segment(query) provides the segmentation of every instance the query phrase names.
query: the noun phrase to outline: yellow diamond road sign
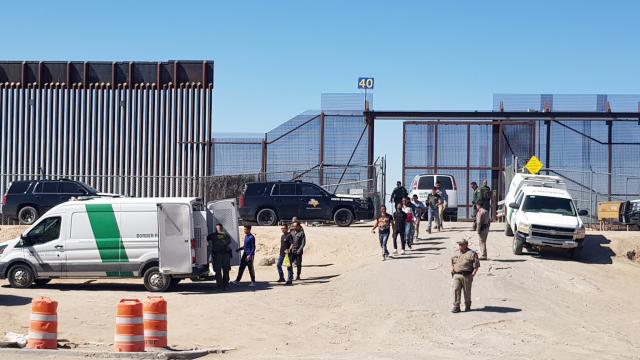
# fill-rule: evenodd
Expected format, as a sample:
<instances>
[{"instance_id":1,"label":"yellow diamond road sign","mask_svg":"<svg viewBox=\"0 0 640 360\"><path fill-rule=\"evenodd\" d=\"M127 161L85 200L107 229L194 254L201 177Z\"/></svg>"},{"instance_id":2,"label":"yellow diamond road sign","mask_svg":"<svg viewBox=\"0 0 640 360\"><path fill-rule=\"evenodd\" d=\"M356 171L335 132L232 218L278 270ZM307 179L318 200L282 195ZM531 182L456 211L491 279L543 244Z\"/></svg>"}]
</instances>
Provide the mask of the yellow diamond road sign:
<instances>
[{"instance_id":1,"label":"yellow diamond road sign","mask_svg":"<svg viewBox=\"0 0 640 360\"><path fill-rule=\"evenodd\" d=\"M536 156L532 156L526 164L525 167L531 174L536 174L543 168L543 164L541 162Z\"/></svg>"}]
</instances>

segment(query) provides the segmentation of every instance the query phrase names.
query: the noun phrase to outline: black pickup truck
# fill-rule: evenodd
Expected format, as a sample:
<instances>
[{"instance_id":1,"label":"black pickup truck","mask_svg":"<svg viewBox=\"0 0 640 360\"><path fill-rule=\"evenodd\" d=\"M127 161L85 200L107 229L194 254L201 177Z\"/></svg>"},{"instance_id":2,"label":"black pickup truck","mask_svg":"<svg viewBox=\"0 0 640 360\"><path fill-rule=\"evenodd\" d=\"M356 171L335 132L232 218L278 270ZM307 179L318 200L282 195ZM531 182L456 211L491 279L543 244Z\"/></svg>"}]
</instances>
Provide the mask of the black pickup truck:
<instances>
[{"instance_id":1,"label":"black pickup truck","mask_svg":"<svg viewBox=\"0 0 640 360\"><path fill-rule=\"evenodd\" d=\"M279 220L289 221L293 216L301 220L314 221L332 221L339 226L350 226L354 220L368 220L373 218L374 214L373 203L371 199L363 199L332 194L315 184L297 181L288 182L261 182L247 183L239 200L239 215L243 221L256 222L260 225L271 226L276 225Z\"/></svg>"}]
</instances>

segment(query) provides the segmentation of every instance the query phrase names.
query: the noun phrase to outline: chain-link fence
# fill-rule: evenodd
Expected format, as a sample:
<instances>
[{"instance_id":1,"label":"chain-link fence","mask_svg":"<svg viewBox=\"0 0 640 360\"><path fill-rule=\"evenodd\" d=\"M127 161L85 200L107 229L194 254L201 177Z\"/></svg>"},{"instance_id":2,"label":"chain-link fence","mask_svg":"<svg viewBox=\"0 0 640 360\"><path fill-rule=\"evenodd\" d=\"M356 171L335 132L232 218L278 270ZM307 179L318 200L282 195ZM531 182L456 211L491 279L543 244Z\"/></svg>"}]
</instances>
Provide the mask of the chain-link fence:
<instances>
[{"instance_id":1,"label":"chain-link fence","mask_svg":"<svg viewBox=\"0 0 640 360\"><path fill-rule=\"evenodd\" d=\"M130 197L200 197L206 202L220 199L237 198L241 193L245 184L249 182L262 181L284 181L297 180L318 183L318 168L296 169L291 166L291 170L286 170L275 172L244 174L233 174L214 176L195 177L159 176L117 176L95 175L71 175L73 174L43 176L39 174L0 174L0 178L7 188L1 190L4 195L12 182L24 180L46 180L67 179L81 182L95 189L99 192L114 194ZM377 207L381 201L384 188L384 180L383 161L378 161L371 167L374 177L368 180L369 166L328 166L324 179L325 183L321 186L329 192L337 194L347 194L371 199ZM15 220L7 217L0 206L0 224L16 224ZM60 197L65 199L75 195L62 193L59 188ZM334 174L327 177L327 173Z\"/></svg>"}]
</instances>

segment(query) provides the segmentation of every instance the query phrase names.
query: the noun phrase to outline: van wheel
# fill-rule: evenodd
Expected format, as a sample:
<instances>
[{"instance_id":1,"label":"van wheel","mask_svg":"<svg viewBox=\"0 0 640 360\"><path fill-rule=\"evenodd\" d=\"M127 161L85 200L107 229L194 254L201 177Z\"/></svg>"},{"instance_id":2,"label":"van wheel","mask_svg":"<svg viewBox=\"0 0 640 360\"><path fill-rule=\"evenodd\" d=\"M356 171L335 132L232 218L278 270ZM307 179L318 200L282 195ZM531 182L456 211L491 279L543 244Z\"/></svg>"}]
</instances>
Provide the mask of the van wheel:
<instances>
[{"instance_id":1,"label":"van wheel","mask_svg":"<svg viewBox=\"0 0 640 360\"><path fill-rule=\"evenodd\" d=\"M269 208L267 208L259 211L256 218L257 218L257 223L262 226L273 226L277 224L278 217L274 210Z\"/></svg>"},{"instance_id":2,"label":"van wheel","mask_svg":"<svg viewBox=\"0 0 640 360\"><path fill-rule=\"evenodd\" d=\"M516 234L513 237L513 253L516 255L522 255L523 251L524 241L518 239Z\"/></svg>"},{"instance_id":3,"label":"van wheel","mask_svg":"<svg viewBox=\"0 0 640 360\"><path fill-rule=\"evenodd\" d=\"M35 285L38 286L42 286L47 284L52 280L50 279L35 279L34 282Z\"/></svg>"},{"instance_id":4,"label":"van wheel","mask_svg":"<svg viewBox=\"0 0 640 360\"><path fill-rule=\"evenodd\" d=\"M11 287L18 288L27 288L31 286L34 282L35 276L31 268L23 264L19 264L12 267L9 272L8 279Z\"/></svg>"},{"instance_id":5,"label":"van wheel","mask_svg":"<svg viewBox=\"0 0 640 360\"><path fill-rule=\"evenodd\" d=\"M20 224L23 225L30 225L34 223L39 217L38 211L33 207L29 206L24 206L26 207L21 208L19 212L18 213L18 219Z\"/></svg>"},{"instance_id":6,"label":"van wheel","mask_svg":"<svg viewBox=\"0 0 640 360\"><path fill-rule=\"evenodd\" d=\"M350 210L345 208L341 208L336 211L334 215L334 221L338 226L342 227L346 227L350 226L353 222L354 218L353 214Z\"/></svg>"},{"instance_id":7,"label":"van wheel","mask_svg":"<svg viewBox=\"0 0 640 360\"><path fill-rule=\"evenodd\" d=\"M164 274L162 274L157 266L153 266L146 270L144 274L144 285L147 290L151 292L164 292L168 290L171 285L171 276Z\"/></svg>"},{"instance_id":8,"label":"van wheel","mask_svg":"<svg viewBox=\"0 0 640 360\"><path fill-rule=\"evenodd\" d=\"M509 236L508 237L514 236L514 234L509 224L507 223L506 222L505 232L505 236Z\"/></svg>"}]
</instances>

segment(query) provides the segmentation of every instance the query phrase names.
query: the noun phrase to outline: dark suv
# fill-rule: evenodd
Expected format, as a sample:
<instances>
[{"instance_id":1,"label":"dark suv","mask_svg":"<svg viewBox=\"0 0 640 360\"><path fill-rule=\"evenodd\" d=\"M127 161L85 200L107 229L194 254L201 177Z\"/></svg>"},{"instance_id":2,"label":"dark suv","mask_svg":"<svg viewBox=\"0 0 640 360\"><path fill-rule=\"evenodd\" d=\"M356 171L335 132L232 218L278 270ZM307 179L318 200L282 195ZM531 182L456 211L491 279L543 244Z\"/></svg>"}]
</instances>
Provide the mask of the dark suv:
<instances>
[{"instance_id":1,"label":"dark suv","mask_svg":"<svg viewBox=\"0 0 640 360\"><path fill-rule=\"evenodd\" d=\"M312 183L296 182L258 182L246 184L239 200L239 215L242 220L256 222L260 225L276 225L279 219L289 220L294 216L301 220L333 221L340 226L348 226L355 220L368 220L374 217L374 211L371 199L364 199L335 195Z\"/></svg>"},{"instance_id":2,"label":"dark suv","mask_svg":"<svg viewBox=\"0 0 640 360\"><path fill-rule=\"evenodd\" d=\"M64 179L58 180L33 180L15 181L9 184L7 191L4 195L2 201L3 206L2 211L3 216L18 220L20 224L32 224L43 214L50 209L59 204L68 201L71 197L88 196L95 196L99 195L97 191L89 186L80 182Z\"/></svg>"}]
</instances>

